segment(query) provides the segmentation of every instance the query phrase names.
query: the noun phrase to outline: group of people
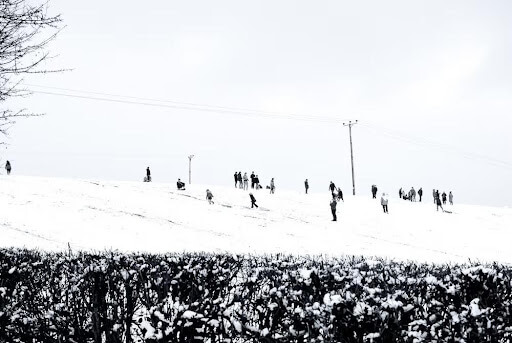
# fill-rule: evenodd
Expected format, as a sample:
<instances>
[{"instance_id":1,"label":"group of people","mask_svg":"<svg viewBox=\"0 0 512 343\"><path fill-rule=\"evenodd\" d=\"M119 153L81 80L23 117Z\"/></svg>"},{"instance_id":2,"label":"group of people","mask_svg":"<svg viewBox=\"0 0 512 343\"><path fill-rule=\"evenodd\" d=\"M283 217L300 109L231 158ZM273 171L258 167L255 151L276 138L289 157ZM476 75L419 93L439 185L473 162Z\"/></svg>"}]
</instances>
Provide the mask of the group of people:
<instances>
[{"instance_id":1,"label":"group of people","mask_svg":"<svg viewBox=\"0 0 512 343\"><path fill-rule=\"evenodd\" d=\"M405 200L408 200L412 202L416 202L416 194L418 194L419 198L419 202L421 202L423 193L421 186L417 193L413 186L411 189L407 192L401 188L399 190L399 198L401 198Z\"/></svg>"},{"instance_id":2,"label":"group of people","mask_svg":"<svg viewBox=\"0 0 512 343\"><path fill-rule=\"evenodd\" d=\"M242 177L242 172L235 172L234 174L235 188L243 189L244 190L248 190L249 186L249 178L250 176L251 184L251 189L259 189L264 188L260 184L259 176L253 172L248 176L246 171ZM274 178L271 178L270 185L265 188L269 189L271 194L274 194L275 190L275 185Z\"/></svg>"},{"instance_id":3,"label":"group of people","mask_svg":"<svg viewBox=\"0 0 512 343\"><path fill-rule=\"evenodd\" d=\"M444 192L440 195L438 190L433 189L433 192L434 202L436 205L436 210L438 211L440 207L443 212L449 212L445 210L444 209L442 205L445 205L447 200L447 194L443 191ZM449 191L448 198L450 205L453 205L453 195L451 191Z\"/></svg>"}]
</instances>

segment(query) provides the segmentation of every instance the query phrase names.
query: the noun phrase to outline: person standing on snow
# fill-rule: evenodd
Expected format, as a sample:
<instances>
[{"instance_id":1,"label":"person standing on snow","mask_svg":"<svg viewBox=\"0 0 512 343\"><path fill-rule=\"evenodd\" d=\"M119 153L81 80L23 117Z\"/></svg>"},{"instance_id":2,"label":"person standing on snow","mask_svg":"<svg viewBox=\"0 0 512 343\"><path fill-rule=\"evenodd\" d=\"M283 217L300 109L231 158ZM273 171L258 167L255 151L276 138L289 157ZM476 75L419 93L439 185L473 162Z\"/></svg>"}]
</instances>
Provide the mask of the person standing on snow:
<instances>
[{"instance_id":1,"label":"person standing on snow","mask_svg":"<svg viewBox=\"0 0 512 343\"><path fill-rule=\"evenodd\" d=\"M151 182L151 174L150 169L151 168L147 167L146 172L146 182Z\"/></svg>"},{"instance_id":2,"label":"person standing on snow","mask_svg":"<svg viewBox=\"0 0 512 343\"><path fill-rule=\"evenodd\" d=\"M253 194L251 193L249 193L249 194L251 201L251 208L253 208L255 206L257 209L258 207L257 203L256 205L256 200Z\"/></svg>"},{"instance_id":3,"label":"person standing on snow","mask_svg":"<svg viewBox=\"0 0 512 343\"><path fill-rule=\"evenodd\" d=\"M383 208L384 213L388 213L388 198L386 194L387 193L383 193L381 197L381 204Z\"/></svg>"},{"instance_id":4,"label":"person standing on snow","mask_svg":"<svg viewBox=\"0 0 512 343\"><path fill-rule=\"evenodd\" d=\"M260 188L259 181L260 183L259 177L258 175L255 175L254 182L256 189L259 189Z\"/></svg>"},{"instance_id":5,"label":"person standing on snow","mask_svg":"<svg viewBox=\"0 0 512 343\"><path fill-rule=\"evenodd\" d=\"M308 194L309 185L308 180L307 178L304 183L305 187L305 194Z\"/></svg>"},{"instance_id":6,"label":"person standing on snow","mask_svg":"<svg viewBox=\"0 0 512 343\"><path fill-rule=\"evenodd\" d=\"M336 210L337 201L334 199L332 199L332 201L330 203L331 210L333 218L332 221L337 221Z\"/></svg>"},{"instance_id":7,"label":"person standing on snow","mask_svg":"<svg viewBox=\"0 0 512 343\"><path fill-rule=\"evenodd\" d=\"M237 178L238 184L238 188L242 189L243 187L243 183L241 171L239 173L238 171Z\"/></svg>"},{"instance_id":8,"label":"person standing on snow","mask_svg":"<svg viewBox=\"0 0 512 343\"><path fill-rule=\"evenodd\" d=\"M443 205L447 203L446 202L447 196L445 192L443 192L442 195L442 201Z\"/></svg>"},{"instance_id":9,"label":"person standing on snow","mask_svg":"<svg viewBox=\"0 0 512 343\"><path fill-rule=\"evenodd\" d=\"M272 178L270 184L270 194L274 194L275 189L274 178Z\"/></svg>"},{"instance_id":10,"label":"person standing on snow","mask_svg":"<svg viewBox=\"0 0 512 343\"><path fill-rule=\"evenodd\" d=\"M375 199L376 199L376 196L378 189L376 185L372 185L371 192L372 190L372 198Z\"/></svg>"},{"instance_id":11,"label":"person standing on snow","mask_svg":"<svg viewBox=\"0 0 512 343\"><path fill-rule=\"evenodd\" d=\"M254 170L250 176L251 182L251 188L254 189L255 181L255 177Z\"/></svg>"},{"instance_id":12,"label":"person standing on snow","mask_svg":"<svg viewBox=\"0 0 512 343\"><path fill-rule=\"evenodd\" d=\"M436 194L436 190L434 189L433 189L433 192L434 204L438 203L436 202L436 198L438 197L438 190Z\"/></svg>"},{"instance_id":13,"label":"person standing on snow","mask_svg":"<svg viewBox=\"0 0 512 343\"><path fill-rule=\"evenodd\" d=\"M453 205L453 195L451 191L450 191L448 196L450 205Z\"/></svg>"},{"instance_id":14,"label":"person standing on snow","mask_svg":"<svg viewBox=\"0 0 512 343\"><path fill-rule=\"evenodd\" d=\"M213 195L209 189L207 189L206 192L206 199L208 200L209 204L214 204L213 200L211 199L213 199Z\"/></svg>"},{"instance_id":15,"label":"person standing on snow","mask_svg":"<svg viewBox=\"0 0 512 343\"><path fill-rule=\"evenodd\" d=\"M246 190L248 189L248 179L247 172L245 172L243 176L243 189Z\"/></svg>"},{"instance_id":16,"label":"person standing on snow","mask_svg":"<svg viewBox=\"0 0 512 343\"><path fill-rule=\"evenodd\" d=\"M6 168L7 175L10 175L11 171L11 165L9 161L7 159L5 166L5 170Z\"/></svg>"},{"instance_id":17,"label":"person standing on snow","mask_svg":"<svg viewBox=\"0 0 512 343\"><path fill-rule=\"evenodd\" d=\"M334 192L336 188L335 184L331 181L329 187L329 188L332 194Z\"/></svg>"},{"instance_id":18,"label":"person standing on snow","mask_svg":"<svg viewBox=\"0 0 512 343\"><path fill-rule=\"evenodd\" d=\"M238 178L238 173L235 171L234 175L235 187L236 188L237 188Z\"/></svg>"},{"instance_id":19,"label":"person standing on snow","mask_svg":"<svg viewBox=\"0 0 512 343\"><path fill-rule=\"evenodd\" d=\"M421 186L420 189L418 191L419 198L419 202L421 202L423 192Z\"/></svg>"},{"instance_id":20,"label":"person standing on snow","mask_svg":"<svg viewBox=\"0 0 512 343\"><path fill-rule=\"evenodd\" d=\"M342 188L338 188L337 192L337 196L338 200L344 201L343 197L343 193L341 189Z\"/></svg>"}]
</instances>

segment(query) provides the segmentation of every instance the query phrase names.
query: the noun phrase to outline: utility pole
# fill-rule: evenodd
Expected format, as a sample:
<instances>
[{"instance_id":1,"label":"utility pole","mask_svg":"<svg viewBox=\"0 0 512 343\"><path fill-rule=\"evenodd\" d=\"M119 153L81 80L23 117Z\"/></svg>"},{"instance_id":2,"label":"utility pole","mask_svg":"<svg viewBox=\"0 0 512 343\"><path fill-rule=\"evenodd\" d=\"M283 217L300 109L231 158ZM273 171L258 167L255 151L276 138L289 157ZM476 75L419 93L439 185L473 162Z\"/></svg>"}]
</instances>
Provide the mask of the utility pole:
<instances>
[{"instance_id":1,"label":"utility pole","mask_svg":"<svg viewBox=\"0 0 512 343\"><path fill-rule=\"evenodd\" d=\"M356 124L357 124L357 119L354 124L350 121L347 123L349 124L343 123L343 126L348 126L349 128L350 145L351 159L352 176L353 194L354 196L355 194L355 190L354 171L353 153L352 140L351 131L351 127Z\"/></svg>"},{"instance_id":2,"label":"utility pole","mask_svg":"<svg viewBox=\"0 0 512 343\"><path fill-rule=\"evenodd\" d=\"M191 163L192 159L194 156L195 155L190 155L188 156L189 160L189 184L191 184Z\"/></svg>"}]
</instances>

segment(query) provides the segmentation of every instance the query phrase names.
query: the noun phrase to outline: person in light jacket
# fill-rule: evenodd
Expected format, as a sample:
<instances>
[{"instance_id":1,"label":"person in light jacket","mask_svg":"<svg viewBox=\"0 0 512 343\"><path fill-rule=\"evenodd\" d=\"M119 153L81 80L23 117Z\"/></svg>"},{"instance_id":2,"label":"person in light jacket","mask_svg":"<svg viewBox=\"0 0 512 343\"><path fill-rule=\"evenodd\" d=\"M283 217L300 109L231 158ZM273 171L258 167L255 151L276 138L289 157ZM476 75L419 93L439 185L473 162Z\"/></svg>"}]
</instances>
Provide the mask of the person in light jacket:
<instances>
[{"instance_id":1,"label":"person in light jacket","mask_svg":"<svg viewBox=\"0 0 512 343\"><path fill-rule=\"evenodd\" d=\"M383 193L381 197L381 204L383 208L384 213L388 213L388 198L386 193Z\"/></svg>"}]
</instances>

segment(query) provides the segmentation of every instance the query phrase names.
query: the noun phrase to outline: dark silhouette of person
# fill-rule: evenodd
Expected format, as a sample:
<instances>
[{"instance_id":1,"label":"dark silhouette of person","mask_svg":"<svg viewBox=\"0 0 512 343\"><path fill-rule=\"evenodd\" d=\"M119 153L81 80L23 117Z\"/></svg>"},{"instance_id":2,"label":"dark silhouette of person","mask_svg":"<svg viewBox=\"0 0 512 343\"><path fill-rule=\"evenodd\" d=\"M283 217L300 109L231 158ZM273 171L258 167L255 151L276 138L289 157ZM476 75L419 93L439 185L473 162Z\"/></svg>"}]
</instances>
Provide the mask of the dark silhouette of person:
<instances>
[{"instance_id":1,"label":"dark silhouette of person","mask_svg":"<svg viewBox=\"0 0 512 343\"><path fill-rule=\"evenodd\" d=\"M420 188L417 193L418 193L419 197L419 201L420 203L422 198L423 192L421 186Z\"/></svg>"},{"instance_id":2,"label":"dark silhouette of person","mask_svg":"<svg viewBox=\"0 0 512 343\"><path fill-rule=\"evenodd\" d=\"M336 188L335 184L331 181L329 187L329 188L332 194L334 192Z\"/></svg>"},{"instance_id":3,"label":"dark silhouette of person","mask_svg":"<svg viewBox=\"0 0 512 343\"><path fill-rule=\"evenodd\" d=\"M308 194L309 185L308 180L307 178L304 183L305 187L305 194Z\"/></svg>"},{"instance_id":4,"label":"dark silhouette of person","mask_svg":"<svg viewBox=\"0 0 512 343\"><path fill-rule=\"evenodd\" d=\"M255 176L254 171L253 171L250 176L251 182L251 188L254 189L255 181Z\"/></svg>"},{"instance_id":5,"label":"dark silhouette of person","mask_svg":"<svg viewBox=\"0 0 512 343\"><path fill-rule=\"evenodd\" d=\"M438 212L439 206L444 213L444 210L442 206L441 200L439 196L437 196L435 200L436 202L436 209Z\"/></svg>"},{"instance_id":6,"label":"dark silhouette of person","mask_svg":"<svg viewBox=\"0 0 512 343\"><path fill-rule=\"evenodd\" d=\"M442 201L443 205L446 204L447 196L445 192L443 192L442 195Z\"/></svg>"},{"instance_id":7,"label":"dark silhouette of person","mask_svg":"<svg viewBox=\"0 0 512 343\"><path fill-rule=\"evenodd\" d=\"M249 194L251 201L251 208L253 208L255 206L257 209L258 207L257 203L256 205L256 200L253 194L251 193L249 193Z\"/></svg>"},{"instance_id":8,"label":"dark silhouette of person","mask_svg":"<svg viewBox=\"0 0 512 343\"><path fill-rule=\"evenodd\" d=\"M378 190L376 185L372 185L371 192L372 190L372 195L373 199L376 199L376 195Z\"/></svg>"},{"instance_id":9,"label":"dark silhouette of person","mask_svg":"<svg viewBox=\"0 0 512 343\"><path fill-rule=\"evenodd\" d=\"M331 210L333 218L332 221L337 221L336 210L337 201L334 199L332 199L332 201L330 203Z\"/></svg>"},{"instance_id":10,"label":"dark silhouette of person","mask_svg":"<svg viewBox=\"0 0 512 343\"><path fill-rule=\"evenodd\" d=\"M234 174L235 188L237 187L238 179L238 174L236 171Z\"/></svg>"},{"instance_id":11,"label":"dark silhouette of person","mask_svg":"<svg viewBox=\"0 0 512 343\"><path fill-rule=\"evenodd\" d=\"M400 188L399 191L399 198L401 199L402 198L402 194L403 194L402 188Z\"/></svg>"},{"instance_id":12,"label":"dark silhouette of person","mask_svg":"<svg viewBox=\"0 0 512 343\"><path fill-rule=\"evenodd\" d=\"M342 188L338 188L337 192L337 196L338 200L342 199L340 200L344 201L343 197L343 193L341 189Z\"/></svg>"},{"instance_id":13,"label":"dark silhouette of person","mask_svg":"<svg viewBox=\"0 0 512 343\"><path fill-rule=\"evenodd\" d=\"M11 165L9 161L7 159L5 166L5 170L6 168L7 175L10 175L11 171Z\"/></svg>"},{"instance_id":14,"label":"dark silhouette of person","mask_svg":"<svg viewBox=\"0 0 512 343\"><path fill-rule=\"evenodd\" d=\"M208 189L206 191L206 199L208 200L209 204L214 204L213 199L212 201L213 197L213 196L212 192Z\"/></svg>"},{"instance_id":15,"label":"dark silhouette of person","mask_svg":"<svg viewBox=\"0 0 512 343\"><path fill-rule=\"evenodd\" d=\"M183 182L179 179L178 178L177 185L178 190L184 190L185 188L185 183Z\"/></svg>"},{"instance_id":16,"label":"dark silhouette of person","mask_svg":"<svg viewBox=\"0 0 512 343\"><path fill-rule=\"evenodd\" d=\"M150 182L151 180L151 174L149 166L148 168L147 166L146 173L147 182Z\"/></svg>"},{"instance_id":17,"label":"dark silhouette of person","mask_svg":"<svg viewBox=\"0 0 512 343\"><path fill-rule=\"evenodd\" d=\"M243 182L241 170L239 173L238 171L237 178L238 184L238 188L241 188L239 189L243 188Z\"/></svg>"}]
</instances>

